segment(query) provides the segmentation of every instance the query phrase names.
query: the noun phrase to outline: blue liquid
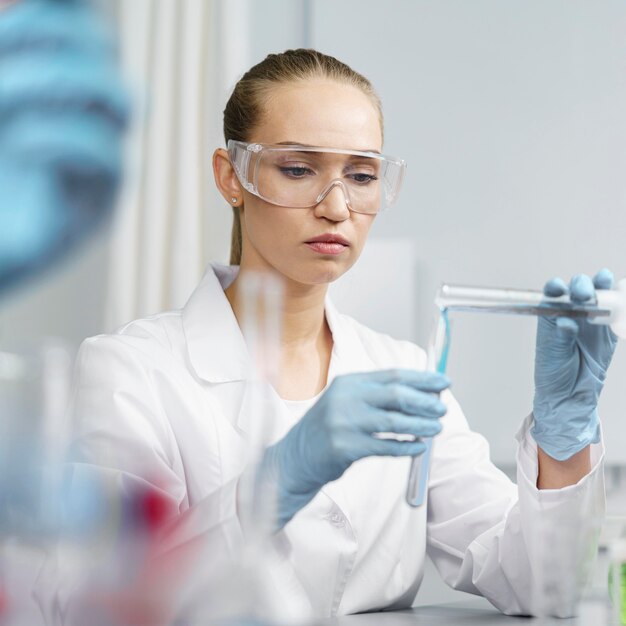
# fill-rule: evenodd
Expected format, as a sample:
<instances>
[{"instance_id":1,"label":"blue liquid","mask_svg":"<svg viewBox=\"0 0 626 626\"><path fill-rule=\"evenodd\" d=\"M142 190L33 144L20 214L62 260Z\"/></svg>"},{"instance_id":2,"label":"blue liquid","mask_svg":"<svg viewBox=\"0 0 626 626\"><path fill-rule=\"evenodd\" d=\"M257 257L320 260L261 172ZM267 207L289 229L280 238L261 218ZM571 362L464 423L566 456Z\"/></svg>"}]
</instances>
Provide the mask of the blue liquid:
<instances>
[{"instance_id":1,"label":"blue liquid","mask_svg":"<svg viewBox=\"0 0 626 626\"><path fill-rule=\"evenodd\" d=\"M446 372L451 338L450 326L448 313L448 309L445 308L440 310L439 326L443 325L444 339L440 354L436 364L436 371L443 374ZM438 358L436 354L434 358Z\"/></svg>"}]
</instances>

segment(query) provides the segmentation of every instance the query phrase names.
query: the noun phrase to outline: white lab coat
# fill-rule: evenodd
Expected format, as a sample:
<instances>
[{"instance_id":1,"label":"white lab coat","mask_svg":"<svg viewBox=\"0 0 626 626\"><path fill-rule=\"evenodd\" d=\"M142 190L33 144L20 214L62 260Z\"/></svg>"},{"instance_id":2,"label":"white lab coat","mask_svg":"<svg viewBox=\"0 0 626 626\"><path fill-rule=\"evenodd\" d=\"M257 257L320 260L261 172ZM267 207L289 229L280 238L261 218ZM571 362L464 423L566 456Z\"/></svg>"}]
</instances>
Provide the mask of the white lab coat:
<instances>
[{"instance_id":1,"label":"white lab coat","mask_svg":"<svg viewBox=\"0 0 626 626\"><path fill-rule=\"evenodd\" d=\"M533 418L526 418L518 434L518 487L490 462L488 444L482 436L471 431L457 402L450 393L443 394L449 410L433 446L427 507L411 508L405 502L409 458L368 458L357 462L339 479L328 485L284 527L285 558L296 586L306 594L316 616L408 607L413 603L421 583L425 556L429 554L445 581L456 589L483 595L505 614L527 613L533 611L532 580L539 565L534 549L552 550L558 563L563 549L548 542L545 528L557 528L565 519L576 526L576 542L567 548L583 557L589 550L588 521L603 514L602 444L592 446L592 471L576 485L553 491L538 491L535 486L537 469L536 446L529 433ZM130 480L141 479L155 484L168 496L176 511L189 520L187 536L204 536L213 559L206 567L214 567L243 540L237 512L237 481L245 466L245 441L256 412L251 403L249 356L240 330L223 290L235 277L235 268L211 267L183 309L132 322L113 334L86 339L79 353L73 409L79 424L78 443L82 461ZM329 301L325 310L334 341L328 380L345 373L395 367L425 368L424 352L415 345L373 331L337 312ZM276 420L269 440L278 440L293 426L284 404L274 392L272 400Z\"/></svg>"}]
</instances>

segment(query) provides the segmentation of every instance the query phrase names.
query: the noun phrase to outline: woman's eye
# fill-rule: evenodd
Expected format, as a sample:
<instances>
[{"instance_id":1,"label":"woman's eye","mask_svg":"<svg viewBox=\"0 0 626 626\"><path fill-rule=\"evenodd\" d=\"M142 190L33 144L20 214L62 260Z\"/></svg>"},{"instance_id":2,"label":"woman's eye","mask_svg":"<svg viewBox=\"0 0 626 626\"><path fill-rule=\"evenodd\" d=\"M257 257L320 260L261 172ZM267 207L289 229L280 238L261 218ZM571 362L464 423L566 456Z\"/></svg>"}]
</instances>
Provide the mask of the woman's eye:
<instances>
[{"instance_id":1,"label":"woman's eye","mask_svg":"<svg viewBox=\"0 0 626 626\"><path fill-rule=\"evenodd\" d=\"M378 177L372 174L362 173L354 173L349 176L356 182L362 184L366 184L378 180Z\"/></svg>"},{"instance_id":2,"label":"woman's eye","mask_svg":"<svg viewBox=\"0 0 626 626\"><path fill-rule=\"evenodd\" d=\"M300 166L280 166L280 171L287 176L293 178L301 178L314 173L309 168Z\"/></svg>"}]
</instances>

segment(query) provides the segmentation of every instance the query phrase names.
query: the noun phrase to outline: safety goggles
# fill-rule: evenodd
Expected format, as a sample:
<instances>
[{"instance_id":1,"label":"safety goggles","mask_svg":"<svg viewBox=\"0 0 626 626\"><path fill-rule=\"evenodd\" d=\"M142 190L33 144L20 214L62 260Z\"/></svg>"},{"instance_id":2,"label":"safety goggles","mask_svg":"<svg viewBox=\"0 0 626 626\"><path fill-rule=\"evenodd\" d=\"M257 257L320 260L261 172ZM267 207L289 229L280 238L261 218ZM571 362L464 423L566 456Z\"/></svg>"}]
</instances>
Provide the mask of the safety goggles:
<instances>
[{"instance_id":1,"label":"safety goggles","mask_svg":"<svg viewBox=\"0 0 626 626\"><path fill-rule=\"evenodd\" d=\"M349 210L360 213L374 214L391 206L399 193L405 169L405 161L378 153L296 145L271 145L228 140L228 150L230 159L240 183L249 192L268 202L279 206L293 208L306 208L316 206L337 186L342 189Z\"/></svg>"}]
</instances>

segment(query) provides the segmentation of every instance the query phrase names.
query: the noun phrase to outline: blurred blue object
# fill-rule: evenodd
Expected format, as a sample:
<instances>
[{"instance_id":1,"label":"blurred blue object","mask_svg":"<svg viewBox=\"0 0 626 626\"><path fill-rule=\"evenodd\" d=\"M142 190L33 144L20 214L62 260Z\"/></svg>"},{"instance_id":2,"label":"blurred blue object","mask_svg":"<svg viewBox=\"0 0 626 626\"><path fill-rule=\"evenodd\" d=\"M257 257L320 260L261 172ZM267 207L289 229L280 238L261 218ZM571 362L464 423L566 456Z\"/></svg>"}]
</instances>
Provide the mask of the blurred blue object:
<instances>
[{"instance_id":1,"label":"blurred blue object","mask_svg":"<svg viewBox=\"0 0 626 626\"><path fill-rule=\"evenodd\" d=\"M86 0L20 0L0 12L0 295L19 281L48 267L104 222L111 212L119 185L122 167L122 140L129 116L128 98L117 69L115 39L107 24Z\"/></svg>"}]
</instances>

